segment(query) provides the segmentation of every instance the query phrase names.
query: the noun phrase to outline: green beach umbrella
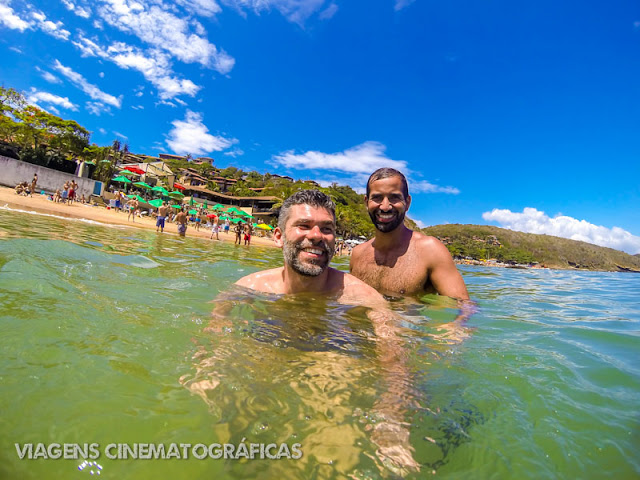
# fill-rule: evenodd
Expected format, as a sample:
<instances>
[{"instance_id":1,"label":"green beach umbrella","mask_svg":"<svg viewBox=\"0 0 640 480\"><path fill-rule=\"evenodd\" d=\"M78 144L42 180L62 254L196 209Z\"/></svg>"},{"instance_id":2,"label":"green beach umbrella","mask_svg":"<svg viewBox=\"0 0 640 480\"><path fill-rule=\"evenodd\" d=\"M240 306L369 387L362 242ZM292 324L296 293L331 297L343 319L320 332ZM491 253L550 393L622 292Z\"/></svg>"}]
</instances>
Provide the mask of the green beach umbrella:
<instances>
[{"instance_id":1,"label":"green beach umbrella","mask_svg":"<svg viewBox=\"0 0 640 480\"><path fill-rule=\"evenodd\" d=\"M178 209L182 208L182 205L176 204L171 205L172 208L176 208Z\"/></svg>"},{"instance_id":2,"label":"green beach umbrella","mask_svg":"<svg viewBox=\"0 0 640 480\"><path fill-rule=\"evenodd\" d=\"M183 194L179 191L176 190L176 191L169 192L168 195L174 198L184 198L184 194Z\"/></svg>"},{"instance_id":3,"label":"green beach umbrella","mask_svg":"<svg viewBox=\"0 0 640 480\"><path fill-rule=\"evenodd\" d=\"M134 198L141 202L145 202L146 203L145 199L138 195L130 194L126 196L133 199Z\"/></svg>"},{"instance_id":4,"label":"green beach umbrella","mask_svg":"<svg viewBox=\"0 0 640 480\"><path fill-rule=\"evenodd\" d=\"M239 213L247 218L255 218L255 217L248 213L244 211L242 211Z\"/></svg>"},{"instance_id":5,"label":"green beach umbrella","mask_svg":"<svg viewBox=\"0 0 640 480\"><path fill-rule=\"evenodd\" d=\"M225 208L220 204L217 204L212 207L214 211L215 210L220 210Z\"/></svg>"},{"instance_id":6,"label":"green beach umbrella","mask_svg":"<svg viewBox=\"0 0 640 480\"><path fill-rule=\"evenodd\" d=\"M163 200L161 199L155 199L148 202L148 203L154 207L158 208L163 205Z\"/></svg>"},{"instance_id":7,"label":"green beach umbrella","mask_svg":"<svg viewBox=\"0 0 640 480\"><path fill-rule=\"evenodd\" d=\"M229 220L230 220L230 217L226 216L220 216L219 219L224 221Z\"/></svg>"},{"instance_id":8,"label":"green beach umbrella","mask_svg":"<svg viewBox=\"0 0 640 480\"><path fill-rule=\"evenodd\" d=\"M127 176L138 175L128 170L121 170L118 175L125 176L129 177Z\"/></svg>"},{"instance_id":9,"label":"green beach umbrella","mask_svg":"<svg viewBox=\"0 0 640 480\"><path fill-rule=\"evenodd\" d=\"M143 188L149 189L153 188L145 182L136 182L132 184Z\"/></svg>"},{"instance_id":10,"label":"green beach umbrella","mask_svg":"<svg viewBox=\"0 0 640 480\"><path fill-rule=\"evenodd\" d=\"M130 181L128 178L121 176L119 176L112 179L112 181L116 182L127 183L131 183L131 179Z\"/></svg>"},{"instance_id":11,"label":"green beach umbrella","mask_svg":"<svg viewBox=\"0 0 640 480\"><path fill-rule=\"evenodd\" d=\"M194 209L191 210L190 209L188 213L191 215L195 215L198 214L198 211Z\"/></svg>"},{"instance_id":12,"label":"green beach umbrella","mask_svg":"<svg viewBox=\"0 0 640 480\"><path fill-rule=\"evenodd\" d=\"M151 190L155 192L158 192L162 194L163 195L168 196L169 194L169 193L164 187L160 186L154 186Z\"/></svg>"}]
</instances>

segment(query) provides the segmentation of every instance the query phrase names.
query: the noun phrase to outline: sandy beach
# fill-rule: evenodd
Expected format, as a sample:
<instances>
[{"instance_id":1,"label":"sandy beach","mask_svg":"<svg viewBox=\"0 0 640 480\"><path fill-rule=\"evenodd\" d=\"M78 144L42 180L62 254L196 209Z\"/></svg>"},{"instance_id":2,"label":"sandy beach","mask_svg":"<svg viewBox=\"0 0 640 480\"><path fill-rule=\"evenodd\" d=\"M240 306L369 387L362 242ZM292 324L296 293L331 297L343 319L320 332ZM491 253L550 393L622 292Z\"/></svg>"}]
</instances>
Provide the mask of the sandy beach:
<instances>
[{"instance_id":1,"label":"sandy beach","mask_svg":"<svg viewBox=\"0 0 640 480\"><path fill-rule=\"evenodd\" d=\"M6 187L0 187L0 206L7 206L13 209L49 214L64 217L90 220L110 225L117 225L156 231L155 218L136 217L135 223L128 221L126 213L108 209L104 207L78 203L68 204L58 203L48 200L47 196L38 194L32 197L28 197L16 194L14 189ZM215 239L209 240L211 233L210 229L202 228L197 232L194 227L190 226L187 231L186 236L200 238L210 241L216 241ZM253 235L251 239L251 245L275 247L272 239ZM164 234L177 235L177 227L175 223L165 223ZM221 232L219 235L220 241L229 242L234 242L235 236L233 232L227 233Z\"/></svg>"}]
</instances>

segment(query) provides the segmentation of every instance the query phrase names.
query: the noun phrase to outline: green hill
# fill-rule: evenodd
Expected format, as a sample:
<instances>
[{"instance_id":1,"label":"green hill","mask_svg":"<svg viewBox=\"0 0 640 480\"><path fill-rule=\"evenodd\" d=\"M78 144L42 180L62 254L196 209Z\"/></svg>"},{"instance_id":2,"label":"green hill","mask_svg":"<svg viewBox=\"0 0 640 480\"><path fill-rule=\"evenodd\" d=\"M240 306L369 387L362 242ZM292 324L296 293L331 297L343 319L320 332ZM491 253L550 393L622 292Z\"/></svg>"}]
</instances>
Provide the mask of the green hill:
<instances>
[{"instance_id":1,"label":"green hill","mask_svg":"<svg viewBox=\"0 0 640 480\"><path fill-rule=\"evenodd\" d=\"M454 257L463 258L468 257L478 260L494 259L507 263L530 264L536 262L543 266L554 268L608 271L629 271L640 272L640 256L627 254L620 251L583 242L546 235L523 233L491 226L450 224L428 227L422 230L425 234L437 237L446 245Z\"/></svg>"}]
</instances>

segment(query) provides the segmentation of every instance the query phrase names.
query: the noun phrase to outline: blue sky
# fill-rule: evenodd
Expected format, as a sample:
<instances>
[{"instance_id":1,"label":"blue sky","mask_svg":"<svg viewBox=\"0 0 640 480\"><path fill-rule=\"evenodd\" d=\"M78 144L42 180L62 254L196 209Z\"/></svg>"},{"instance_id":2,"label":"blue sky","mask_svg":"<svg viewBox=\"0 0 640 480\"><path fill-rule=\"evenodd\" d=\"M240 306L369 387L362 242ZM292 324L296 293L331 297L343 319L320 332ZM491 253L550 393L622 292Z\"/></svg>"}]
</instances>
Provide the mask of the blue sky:
<instances>
[{"instance_id":1,"label":"blue sky","mask_svg":"<svg viewBox=\"0 0 640 480\"><path fill-rule=\"evenodd\" d=\"M90 129L92 142L106 146L116 138L129 143L132 152L156 155L163 152L212 156L218 166L287 174L297 178L347 184L362 192L367 176L379 166L394 166L408 174L413 201L409 215L423 225L450 223L492 224L522 231L559 235L640 254L640 4L636 1L601 2L591 1L490 2L405 0L350 1L328 0L55 0L40 1L0 0L0 82L23 91L32 103Z\"/></svg>"}]
</instances>

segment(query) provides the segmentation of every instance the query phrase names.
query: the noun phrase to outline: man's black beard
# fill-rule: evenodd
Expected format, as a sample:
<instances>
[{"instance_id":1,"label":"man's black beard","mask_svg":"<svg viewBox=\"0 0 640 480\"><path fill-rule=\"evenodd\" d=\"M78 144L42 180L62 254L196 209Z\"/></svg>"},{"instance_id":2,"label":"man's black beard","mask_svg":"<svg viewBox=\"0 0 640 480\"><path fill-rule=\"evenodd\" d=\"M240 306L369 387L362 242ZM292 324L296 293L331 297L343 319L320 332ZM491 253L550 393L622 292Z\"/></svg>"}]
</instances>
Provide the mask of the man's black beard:
<instances>
[{"instance_id":1,"label":"man's black beard","mask_svg":"<svg viewBox=\"0 0 640 480\"><path fill-rule=\"evenodd\" d=\"M384 233L389 232L394 230L403 223L405 217L404 213L400 215L395 211L393 211L395 218L390 222L383 223L378 221L375 214L379 211L374 211L373 213L369 212L370 217L375 228L380 231Z\"/></svg>"},{"instance_id":2,"label":"man's black beard","mask_svg":"<svg viewBox=\"0 0 640 480\"><path fill-rule=\"evenodd\" d=\"M288 241L285 236L283 248L283 255L285 259L285 263L291 266L294 271L305 276L317 276L326 270L334 254L334 250L326 242L322 241L318 244L314 244L307 240L297 243ZM310 259L306 263L300 261L300 254L304 248L321 248L327 255L318 259Z\"/></svg>"}]
</instances>

